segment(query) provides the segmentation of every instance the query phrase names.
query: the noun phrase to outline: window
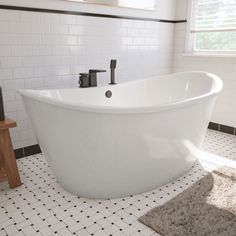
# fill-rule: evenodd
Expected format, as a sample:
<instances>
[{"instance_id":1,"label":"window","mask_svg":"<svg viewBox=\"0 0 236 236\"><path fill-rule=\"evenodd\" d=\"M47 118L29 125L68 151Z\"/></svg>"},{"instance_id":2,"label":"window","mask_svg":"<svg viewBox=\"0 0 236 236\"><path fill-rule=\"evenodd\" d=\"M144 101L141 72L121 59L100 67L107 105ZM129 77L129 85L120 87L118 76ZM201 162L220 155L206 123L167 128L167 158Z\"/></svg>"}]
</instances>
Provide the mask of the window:
<instances>
[{"instance_id":1,"label":"window","mask_svg":"<svg viewBox=\"0 0 236 236\"><path fill-rule=\"evenodd\" d=\"M191 0L190 3L189 17L188 30L188 40L187 51L190 53L205 53L228 54L236 53L236 0Z\"/></svg>"}]
</instances>

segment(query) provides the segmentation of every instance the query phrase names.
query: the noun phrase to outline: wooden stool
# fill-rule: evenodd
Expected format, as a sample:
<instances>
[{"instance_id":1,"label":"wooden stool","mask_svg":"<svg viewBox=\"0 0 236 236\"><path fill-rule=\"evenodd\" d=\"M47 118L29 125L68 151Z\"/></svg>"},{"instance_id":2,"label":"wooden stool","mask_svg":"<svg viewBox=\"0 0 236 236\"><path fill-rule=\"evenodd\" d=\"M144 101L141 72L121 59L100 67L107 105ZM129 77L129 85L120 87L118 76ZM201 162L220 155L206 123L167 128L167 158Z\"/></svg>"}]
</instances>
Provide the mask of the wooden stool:
<instances>
[{"instance_id":1,"label":"wooden stool","mask_svg":"<svg viewBox=\"0 0 236 236\"><path fill-rule=\"evenodd\" d=\"M10 187L10 188L14 188L20 186L21 182L19 173L16 161L14 152L10 135L9 130L9 128L13 128L16 127L16 122L8 119L4 120L6 121L0 121L0 182L7 181L7 179Z\"/></svg>"}]
</instances>

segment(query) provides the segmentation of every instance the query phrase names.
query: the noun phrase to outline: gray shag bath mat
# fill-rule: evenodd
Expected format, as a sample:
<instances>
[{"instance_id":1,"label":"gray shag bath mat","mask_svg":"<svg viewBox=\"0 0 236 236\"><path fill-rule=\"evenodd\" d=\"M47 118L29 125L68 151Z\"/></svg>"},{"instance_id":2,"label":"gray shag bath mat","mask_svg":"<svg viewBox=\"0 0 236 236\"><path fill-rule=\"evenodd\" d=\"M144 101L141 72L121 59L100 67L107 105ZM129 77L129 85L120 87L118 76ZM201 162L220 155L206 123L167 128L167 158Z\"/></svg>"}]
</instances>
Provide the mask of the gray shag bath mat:
<instances>
[{"instance_id":1,"label":"gray shag bath mat","mask_svg":"<svg viewBox=\"0 0 236 236\"><path fill-rule=\"evenodd\" d=\"M139 219L139 221L148 226L163 236L236 236L236 170L229 168L223 168L208 174L190 187L165 204L150 211Z\"/></svg>"}]
</instances>

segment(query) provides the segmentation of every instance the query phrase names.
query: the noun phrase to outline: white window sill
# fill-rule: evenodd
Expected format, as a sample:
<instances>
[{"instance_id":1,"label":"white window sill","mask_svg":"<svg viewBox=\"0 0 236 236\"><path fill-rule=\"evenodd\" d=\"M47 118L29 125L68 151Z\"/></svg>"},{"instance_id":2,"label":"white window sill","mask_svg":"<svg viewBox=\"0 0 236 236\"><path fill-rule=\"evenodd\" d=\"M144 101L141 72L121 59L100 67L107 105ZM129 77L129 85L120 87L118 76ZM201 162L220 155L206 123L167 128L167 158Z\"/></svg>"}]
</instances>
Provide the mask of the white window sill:
<instances>
[{"instance_id":1,"label":"white window sill","mask_svg":"<svg viewBox=\"0 0 236 236\"><path fill-rule=\"evenodd\" d=\"M234 54L225 54L221 53L223 54L219 53L216 54L212 53L183 53L182 56L189 57L213 57L217 58L215 57L220 58L236 58L236 53Z\"/></svg>"}]
</instances>

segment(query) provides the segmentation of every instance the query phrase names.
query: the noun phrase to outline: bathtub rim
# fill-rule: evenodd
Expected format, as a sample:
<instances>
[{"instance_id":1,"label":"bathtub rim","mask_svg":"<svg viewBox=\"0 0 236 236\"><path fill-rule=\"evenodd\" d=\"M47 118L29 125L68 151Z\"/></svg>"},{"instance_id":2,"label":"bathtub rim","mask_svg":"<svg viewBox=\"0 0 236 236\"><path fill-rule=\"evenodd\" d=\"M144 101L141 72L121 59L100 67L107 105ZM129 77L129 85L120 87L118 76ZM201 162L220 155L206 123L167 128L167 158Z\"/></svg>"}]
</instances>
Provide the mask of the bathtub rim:
<instances>
[{"instance_id":1,"label":"bathtub rim","mask_svg":"<svg viewBox=\"0 0 236 236\"><path fill-rule=\"evenodd\" d=\"M189 71L187 72L180 72L157 76L160 77L167 77L173 75L180 75L178 76L189 74L199 74L203 75L204 73L207 77L211 77L214 82L213 88L208 92L204 94L186 99L185 100L181 100L174 102L168 102L149 106L127 107L117 107L109 106L95 105L83 103L76 103L65 101L58 100L57 98L49 98L45 96L34 93L34 91L41 91L43 90L25 89L19 89L18 91L23 97L27 97L40 102L52 105L66 109L83 111L93 113L97 113L120 114L134 114L151 113L165 110L176 109L180 107L183 107L194 104L197 104L204 100L208 99L215 96L221 91L223 87L223 83L221 79L216 75L208 72L202 71ZM152 80L156 78L156 75L145 79L127 82L130 84L139 83L146 80ZM111 87L109 85L98 87L99 88L110 89ZM65 88L69 90L79 89L81 88ZM96 87L86 88L89 89L98 89ZM125 83L121 83L115 86L121 86ZM62 88L57 90L66 90ZM54 90L52 89L44 89L47 90Z\"/></svg>"}]
</instances>

